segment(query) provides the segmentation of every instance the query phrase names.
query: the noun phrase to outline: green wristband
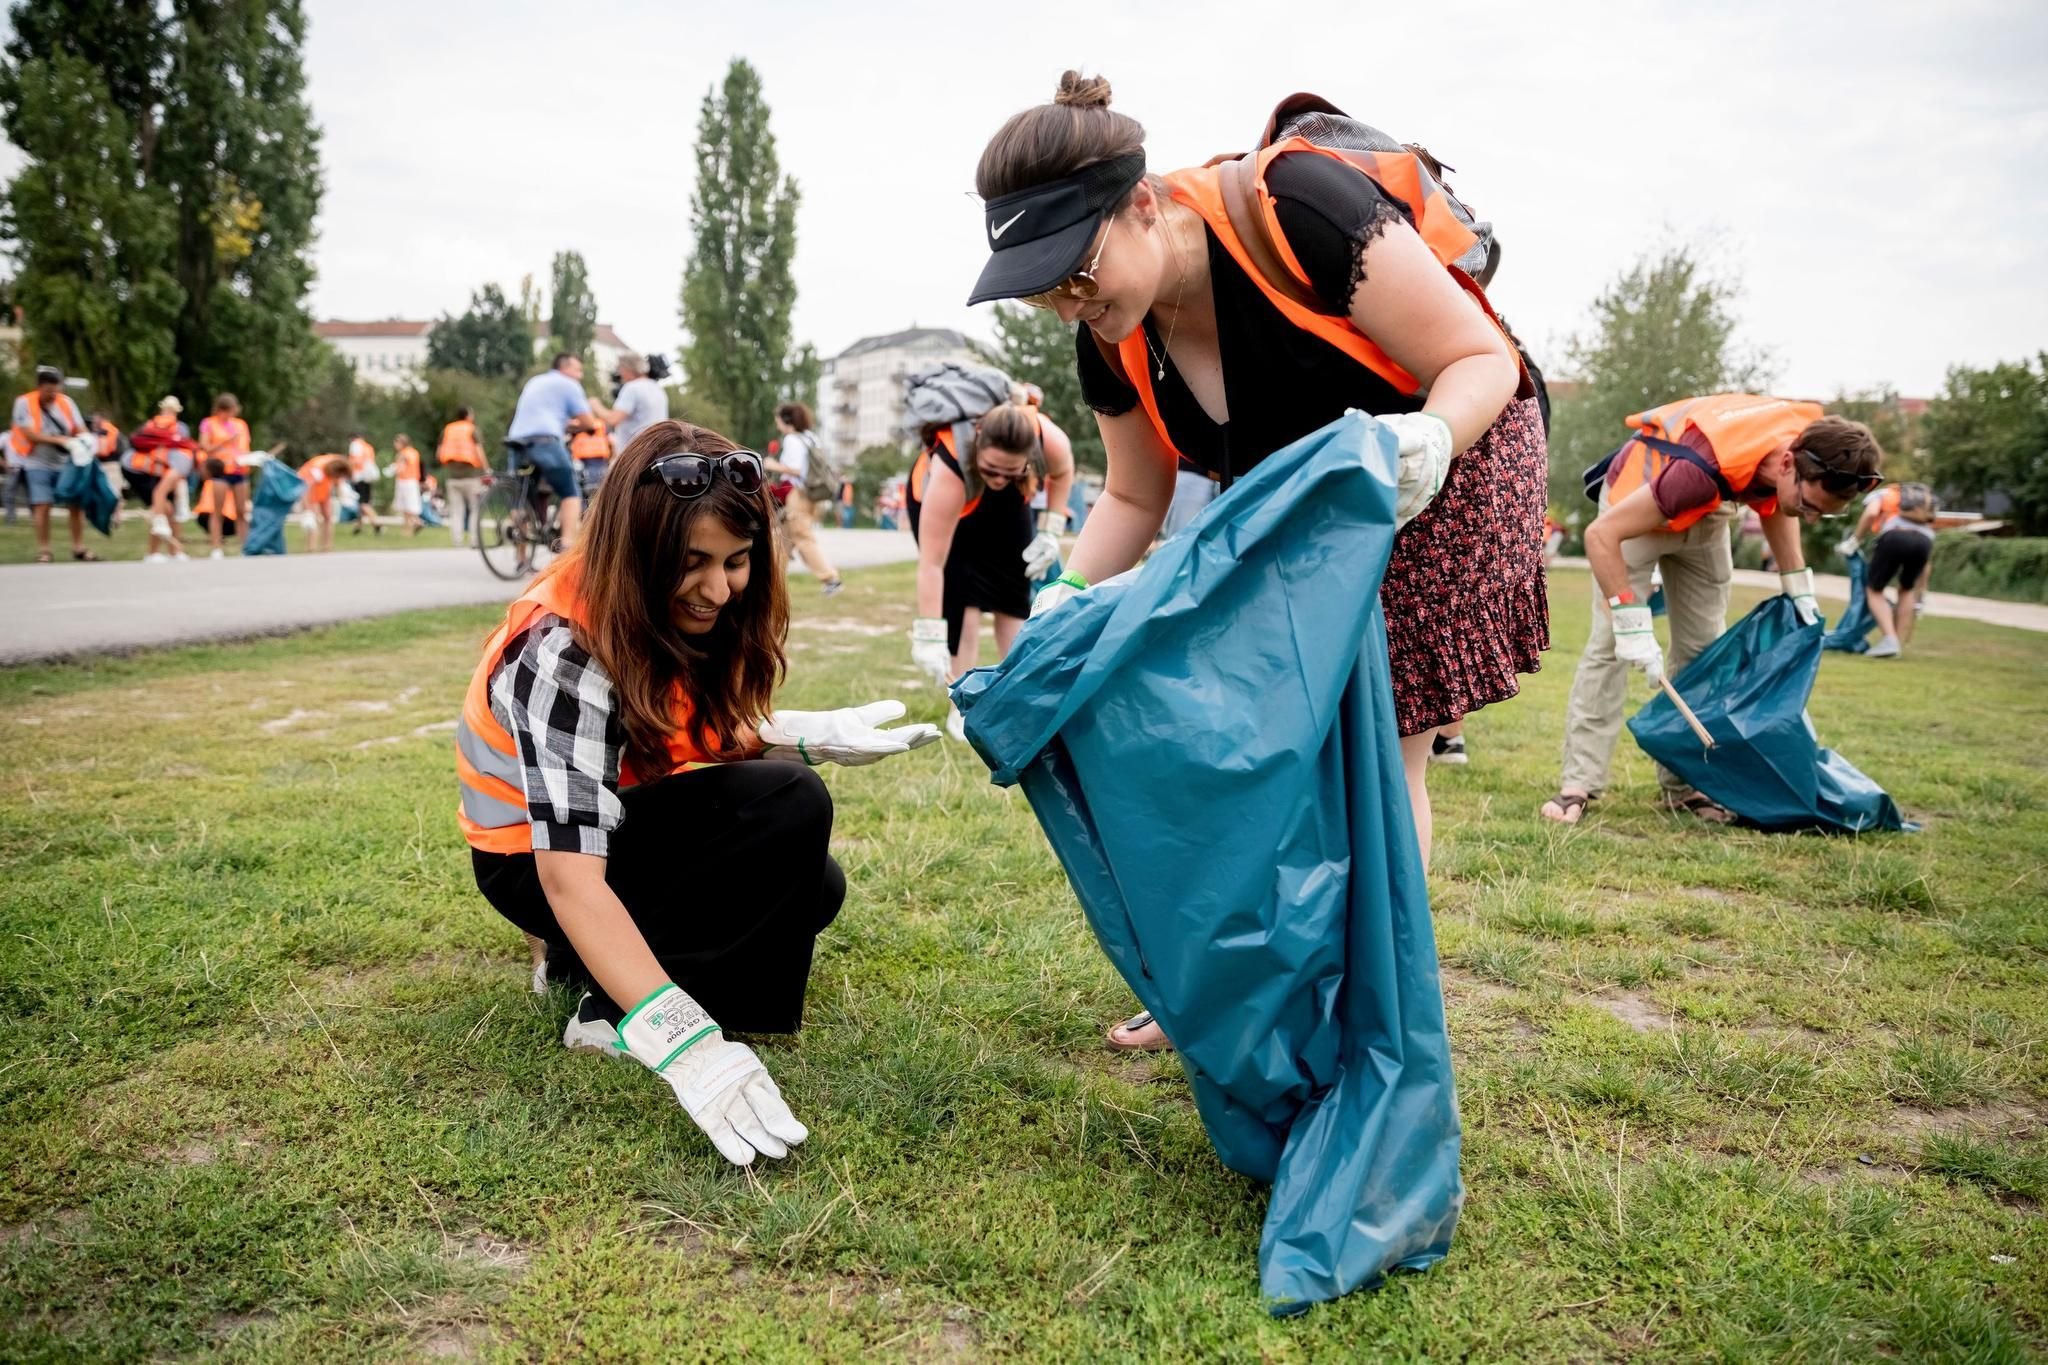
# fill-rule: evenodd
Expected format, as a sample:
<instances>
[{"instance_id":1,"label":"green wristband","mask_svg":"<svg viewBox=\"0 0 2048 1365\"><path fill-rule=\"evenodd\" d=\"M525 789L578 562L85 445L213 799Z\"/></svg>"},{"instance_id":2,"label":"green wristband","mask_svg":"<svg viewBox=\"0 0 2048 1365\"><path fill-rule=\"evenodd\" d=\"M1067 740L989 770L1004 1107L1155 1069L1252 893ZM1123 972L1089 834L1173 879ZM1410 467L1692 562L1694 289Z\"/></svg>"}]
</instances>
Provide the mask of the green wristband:
<instances>
[{"instance_id":1,"label":"green wristband","mask_svg":"<svg viewBox=\"0 0 2048 1365\"><path fill-rule=\"evenodd\" d=\"M1090 586L1087 580L1076 572L1069 570L1055 580L1056 584L1065 585L1084 592Z\"/></svg>"}]
</instances>

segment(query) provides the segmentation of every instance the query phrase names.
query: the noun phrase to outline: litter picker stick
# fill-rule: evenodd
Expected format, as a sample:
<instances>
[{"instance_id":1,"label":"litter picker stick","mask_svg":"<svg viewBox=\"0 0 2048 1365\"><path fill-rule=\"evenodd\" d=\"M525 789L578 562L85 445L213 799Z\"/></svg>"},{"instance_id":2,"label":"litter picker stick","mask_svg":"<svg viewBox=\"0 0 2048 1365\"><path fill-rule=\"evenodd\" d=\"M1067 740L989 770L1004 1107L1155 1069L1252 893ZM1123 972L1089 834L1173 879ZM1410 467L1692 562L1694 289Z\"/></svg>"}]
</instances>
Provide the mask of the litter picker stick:
<instances>
[{"instance_id":1,"label":"litter picker stick","mask_svg":"<svg viewBox=\"0 0 2048 1365\"><path fill-rule=\"evenodd\" d=\"M1704 726L1667 677L1660 677L1660 687L1707 750L1716 748L1716 741Z\"/></svg>"}]
</instances>

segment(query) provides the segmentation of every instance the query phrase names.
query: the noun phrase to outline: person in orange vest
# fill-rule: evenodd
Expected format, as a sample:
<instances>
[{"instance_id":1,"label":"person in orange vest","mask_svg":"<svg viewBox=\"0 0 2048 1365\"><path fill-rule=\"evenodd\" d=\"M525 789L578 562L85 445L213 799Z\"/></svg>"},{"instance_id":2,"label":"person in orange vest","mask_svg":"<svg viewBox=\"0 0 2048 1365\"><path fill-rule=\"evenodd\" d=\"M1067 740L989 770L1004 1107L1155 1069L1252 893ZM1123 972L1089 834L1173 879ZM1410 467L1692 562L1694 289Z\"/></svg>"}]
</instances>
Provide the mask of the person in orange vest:
<instances>
[{"instance_id":1,"label":"person in orange vest","mask_svg":"<svg viewBox=\"0 0 2048 1365\"><path fill-rule=\"evenodd\" d=\"M394 461L391 472L394 483L392 510L400 515L408 536L417 536L422 526L422 466L420 454L405 433L394 435Z\"/></svg>"},{"instance_id":2,"label":"person in orange vest","mask_svg":"<svg viewBox=\"0 0 2048 1365\"><path fill-rule=\"evenodd\" d=\"M312 457L298 470L305 484L302 504L311 521L308 527L308 553L320 553L332 550L336 495L335 490L349 478L349 465L346 458L338 454L323 454Z\"/></svg>"},{"instance_id":3,"label":"person in orange vest","mask_svg":"<svg viewBox=\"0 0 2048 1365\"><path fill-rule=\"evenodd\" d=\"M351 438L348 448L351 484L358 501L358 516L351 535L360 535L365 525L370 527L374 535L381 535L381 525L377 520L374 507L374 497L379 476L379 462L376 450L363 433L357 432Z\"/></svg>"},{"instance_id":4,"label":"person in orange vest","mask_svg":"<svg viewBox=\"0 0 2048 1365\"><path fill-rule=\"evenodd\" d=\"M937 740L933 725L880 728L905 713L898 701L817 713L772 711L772 690L786 669L787 594L761 456L699 427L664 421L647 429L610 473L612 491L594 501L577 543L530 585L488 640L468 686L456 730L459 818L480 892L496 910L546 949L536 978L563 981L583 994L563 1033L564 1046L632 1058L658 1075L726 1159L780 1158L806 1137L758 1056L723 1032L790 1033L799 1029L815 940L840 910L847 884L829 851L833 806L816 764L866 765Z\"/></svg>"},{"instance_id":5,"label":"person in orange vest","mask_svg":"<svg viewBox=\"0 0 2048 1365\"><path fill-rule=\"evenodd\" d=\"M577 463L586 500L594 498L605 477L614 452L606 423L593 415L586 428L572 432L569 445L570 453Z\"/></svg>"},{"instance_id":6,"label":"person in orange vest","mask_svg":"<svg viewBox=\"0 0 2048 1365\"><path fill-rule=\"evenodd\" d=\"M103 412L95 412L88 415L88 427L97 440L96 456L110 488L115 492L118 500L112 518L112 524L117 526L122 522L127 489L122 459L127 449L126 438Z\"/></svg>"},{"instance_id":7,"label":"person in orange vest","mask_svg":"<svg viewBox=\"0 0 2048 1365\"><path fill-rule=\"evenodd\" d=\"M1106 493L1087 518L1063 576L1034 599L1034 616L1135 565L1157 537L1172 503L1179 456L1228 485L1266 457L1355 409L1371 415L1397 439L1396 541L1382 584L1395 714L1417 839L1426 861L1432 833L1425 773L1436 732L1474 710L1513 697L1549 642L1539 528L1547 491L1547 453L1534 387L1478 284L1450 267L1477 242L1413 153L1347 153L1286 136L1245 159L1150 176L1141 123L1110 108L1109 82L1066 72L1052 101L1015 114L986 145L976 172L990 257L968 300L1022 299L1076 324L1076 360L1083 396L1096 414L1107 459ZM1167 1046L1155 1023L1143 1015L1110 1035L1117 1048ZM1255 233L1234 216L1248 201L1262 211Z\"/></svg>"},{"instance_id":8,"label":"person in orange vest","mask_svg":"<svg viewBox=\"0 0 2048 1365\"><path fill-rule=\"evenodd\" d=\"M458 409L455 419L444 426L437 449L437 458L445 473L448 504L447 519L454 545L458 548L473 546L480 537L480 513L484 474L487 468L471 408L466 406Z\"/></svg>"},{"instance_id":9,"label":"person in orange vest","mask_svg":"<svg viewBox=\"0 0 2048 1365\"><path fill-rule=\"evenodd\" d=\"M194 467L195 447L187 426L180 418L182 403L173 395L162 398L155 414L136 429L129 439L130 452L125 458L125 471L129 487L148 515L149 537L144 563L160 563L187 558L173 519L177 493Z\"/></svg>"},{"instance_id":10,"label":"person in orange vest","mask_svg":"<svg viewBox=\"0 0 2048 1365\"><path fill-rule=\"evenodd\" d=\"M1657 684L1668 668L1652 626L1651 577L1661 573L1671 640L1669 670L1675 673L1726 629L1726 611L1733 571L1730 527L1746 508L1757 512L1783 588L1806 625L1820 624L1811 571L1804 562L1801 526L1840 514L1851 499L1877 486L1882 453L1868 426L1825 414L1820 404L1748 394L1721 394L1672 402L1626 419L1634 434L1607 459L1597 517L1584 534L1595 599L1591 633L1579 663L1567 708L1563 769L1559 791L1541 809L1546 819L1574 825L1605 788L1627 698L1627 670L1635 667ZM1666 809L1724 825L1732 814L1660 766L1658 775Z\"/></svg>"},{"instance_id":11,"label":"person in orange vest","mask_svg":"<svg viewBox=\"0 0 2048 1365\"><path fill-rule=\"evenodd\" d=\"M1875 533L1864 583L1865 603L1880 631L1880 640L1862 656L1868 659L1896 659L1911 640L1930 579L1940 503L1926 483L1915 483L1889 485L1868 501L1853 534L1835 548L1844 555L1858 551L1862 534ZM1896 606L1884 594L1895 580L1899 591Z\"/></svg>"},{"instance_id":12,"label":"person in orange vest","mask_svg":"<svg viewBox=\"0 0 2048 1365\"><path fill-rule=\"evenodd\" d=\"M239 402L233 393L222 393L216 396L213 413L201 421L198 435L199 457L215 487L212 499L201 496L206 508L198 513L209 521L210 559L223 559L224 520L231 519L245 527L247 519L246 495L248 459L251 449L250 429L240 415ZM212 466L217 461L220 467L217 474Z\"/></svg>"},{"instance_id":13,"label":"person in orange vest","mask_svg":"<svg viewBox=\"0 0 2048 1365\"><path fill-rule=\"evenodd\" d=\"M35 388L17 398L13 404L9 464L25 474L36 543L35 562L52 562L50 522L58 481L71 461L71 442L88 434L87 426L74 401L63 392L64 376L59 368L45 365L37 368ZM76 505L69 505L69 522L72 560L97 561L100 557L83 543L84 514Z\"/></svg>"}]
</instances>

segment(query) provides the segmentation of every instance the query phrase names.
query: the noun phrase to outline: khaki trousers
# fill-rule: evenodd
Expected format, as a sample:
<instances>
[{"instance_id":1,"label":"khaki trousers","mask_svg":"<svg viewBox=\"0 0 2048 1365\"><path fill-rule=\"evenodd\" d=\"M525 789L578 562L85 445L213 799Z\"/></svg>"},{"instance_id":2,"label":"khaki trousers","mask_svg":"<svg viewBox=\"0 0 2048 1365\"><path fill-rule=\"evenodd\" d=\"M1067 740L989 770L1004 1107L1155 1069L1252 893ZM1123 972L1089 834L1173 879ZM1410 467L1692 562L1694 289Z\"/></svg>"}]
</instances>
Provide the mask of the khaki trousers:
<instances>
[{"instance_id":1,"label":"khaki trousers","mask_svg":"<svg viewBox=\"0 0 2048 1365\"><path fill-rule=\"evenodd\" d=\"M1661 569L1669 639L1665 657L1666 674L1673 677L1697 654L1725 631L1732 572L1731 530L1741 510L1730 503L1681 533L1660 533L1630 539L1621 546L1632 589L1639 603L1649 601L1653 570ZM1612 753L1624 719L1631 666L1615 656L1611 616L1597 583L1593 585L1593 626L1574 679L1567 710L1561 788L1600 795L1608 785ZM1685 791L1686 783L1659 764L1658 781L1667 794ZM1603 491L1599 511L1607 511L1608 499Z\"/></svg>"}]
</instances>

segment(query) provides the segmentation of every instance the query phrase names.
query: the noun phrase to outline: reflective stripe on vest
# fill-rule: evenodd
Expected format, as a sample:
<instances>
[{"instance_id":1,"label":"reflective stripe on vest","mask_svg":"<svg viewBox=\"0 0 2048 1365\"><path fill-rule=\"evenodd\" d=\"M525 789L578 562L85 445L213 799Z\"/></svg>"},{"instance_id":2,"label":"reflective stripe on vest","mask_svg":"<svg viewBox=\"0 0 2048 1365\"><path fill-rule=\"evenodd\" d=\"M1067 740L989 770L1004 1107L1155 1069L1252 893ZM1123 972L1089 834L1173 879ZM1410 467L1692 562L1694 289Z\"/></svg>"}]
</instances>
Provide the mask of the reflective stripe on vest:
<instances>
[{"instance_id":1,"label":"reflective stripe on vest","mask_svg":"<svg viewBox=\"0 0 2048 1365\"><path fill-rule=\"evenodd\" d=\"M1262 150L1252 160L1253 189L1270 241L1297 288L1312 293L1309 279L1279 227L1276 204L1265 182L1273 161L1282 154L1315 154L1329 157L1367 176L1388 195L1409 208L1414 228L1431 251L1501 333L1509 354L1520 366L1519 353L1478 285L1451 264L1477 241L1455 214L1440 188L1412 154L1368 152L1326 148L1296 136ZM1195 210L1238 265L1289 323L1331 344L1404 394L1418 393L1421 384L1345 317L1319 313L1283 291L1257 267L1232 222L1224 200L1220 168L1212 166L1169 173L1166 179L1172 198ZM1146 335L1142 323L1116 349L1121 366L1165 449L1177 460L1183 458L1171 441L1152 386Z\"/></svg>"},{"instance_id":2,"label":"reflective stripe on vest","mask_svg":"<svg viewBox=\"0 0 2048 1365\"><path fill-rule=\"evenodd\" d=\"M1713 450L1713 461L1728 492L1740 496L1752 486L1763 460L1825 414L1820 404L1748 394L1721 394L1681 400L1630 416L1626 424L1648 438L1680 445L1687 429L1697 429ZM1671 460L1640 441L1631 441L1616 458L1621 464L1608 492L1611 506L1655 480ZM1669 531L1681 532L1714 512L1718 504L1686 510L1666 523ZM1747 503L1764 517L1777 511L1775 496Z\"/></svg>"}]
</instances>

